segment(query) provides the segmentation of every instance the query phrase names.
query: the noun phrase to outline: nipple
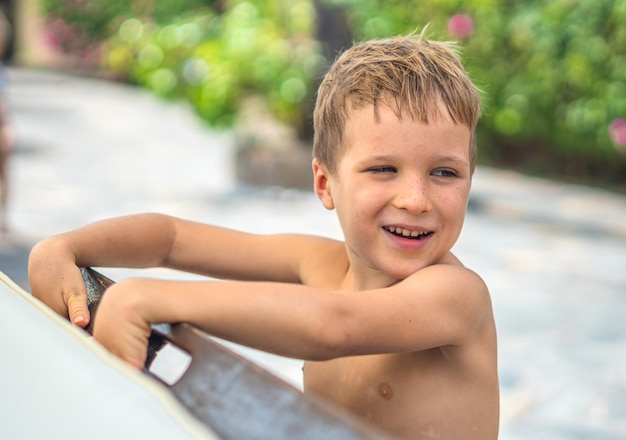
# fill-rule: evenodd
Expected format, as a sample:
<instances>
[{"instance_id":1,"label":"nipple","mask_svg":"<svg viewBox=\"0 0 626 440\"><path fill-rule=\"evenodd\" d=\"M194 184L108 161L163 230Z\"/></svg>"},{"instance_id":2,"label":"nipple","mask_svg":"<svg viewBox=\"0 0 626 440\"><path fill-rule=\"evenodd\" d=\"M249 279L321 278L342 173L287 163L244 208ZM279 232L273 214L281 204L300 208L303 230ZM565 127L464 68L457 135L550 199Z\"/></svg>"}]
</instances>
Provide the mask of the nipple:
<instances>
[{"instance_id":1,"label":"nipple","mask_svg":"<svg viewBox=\"0 0 626 440\"><path fill-rule=\"evenodd\" d=\"M378 391L382 398L386 400L390 400L393 396L393 390L389 384L382 382L384 383L380 383L378 387Z\"/></svg>"}]
</instances>

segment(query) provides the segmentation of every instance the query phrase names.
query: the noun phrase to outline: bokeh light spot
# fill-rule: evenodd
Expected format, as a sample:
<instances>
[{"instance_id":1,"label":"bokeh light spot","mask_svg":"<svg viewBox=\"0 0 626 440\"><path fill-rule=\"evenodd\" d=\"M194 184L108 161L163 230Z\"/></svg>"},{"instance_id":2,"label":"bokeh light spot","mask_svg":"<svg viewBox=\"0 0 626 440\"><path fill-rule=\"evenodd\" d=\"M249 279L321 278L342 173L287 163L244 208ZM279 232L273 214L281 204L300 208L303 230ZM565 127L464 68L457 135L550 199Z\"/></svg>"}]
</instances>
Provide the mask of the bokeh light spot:
<instances>
[{"instance_id":1,"label":"bokeh light spot","mask_svg":"<svg viewBox=\"0 0 626 440\"><path fill-rule=\"evenodd\" d=\"M466 39L470 37L474 32L474 24L472 18L468 14L462 13L453 15L448 22L448 31L451 36L457 39Z\"/></svg>"},{"instance_id":2,"label":"bokeh light spot","mask_svg":"<svg viewBox=\"0 0 626 440\"><path fill-rule=\"evenodd\" d=\"M119 29L118 34L121 40L129 43L133 43L138 41L141 37L143 33L143 23L137 19L131 18L126 20L120 25Z\"/></svg>"},{"instance_id":3,"label":"bokeh light spot","mask_svg":"<svg viewBox=\"0 0 626 440\"><path fill-rule=\"evenodd\" d=\"M210 71L210 68L207 62L201 59L197 58L191 58L186 60L183 66L182 73L183 77L189 84L193 85L197 85L203 83L209 75Z\"/></svg>"},{"instance_id":4,"label":"bokeh light spot","mask_svg":"<svg viewBox=\"0 0 626 440\"><path fill-rule=\"evenodd\" d=\"M280 94L283 99L288 102L293 103L297 103L302 101L306 95L306 85L302 79L293 77L284 81L281 85L280 90Z\"/></svg>"},{"instance_id":5,"label":"bokeh light spot","mask_svg":"<svg viewBox=\"0 0 626 440\"><path fill-rule=\"evenodd\" d=\"M510 135L515 134L521 130L522 124L522 119L518 111L514 109L510 108L505 108L505 109L498 111L494 119L495 126L498 131L506 135Z\"/></svg>"},{"instance_id":6,"label":"bokeh light spot","mask_svg":"<svg viewBox=\"0 0 626 440\"><path fill-rule=\"evenodd\" d=\"M149 82L150 86L159 94L166 94L175 88L177 84L177 79L175 73L171 70L166 68L162 68L153 72L150 77Z\"/></svg>"},{"instance_id":7,"label":"bokeh light spot","mask_svg":"<svg viewBox=\"0 0 626 440\"><path fill-rule=\"evenodd\" d=\"M153 44L149 44L143 48L139 54L138 58L139 62L144 68L149 69L153 69L159 66L162 62L164 58L163 51L157 46Z\"/></svg>"},{"instance_id":8,"label":"bokeh light spot","mask_svg":"<svg viewBox=\"0 0 626 440\"><path fill-rule=\"evenodd\" d=\"M108 64L110 68L114 71L119 72L123 72L127 70L133 61L133 55L127 47L123 46L118 46L111 49L108 54L107 59Z\"/></svg>"}]
</instances>

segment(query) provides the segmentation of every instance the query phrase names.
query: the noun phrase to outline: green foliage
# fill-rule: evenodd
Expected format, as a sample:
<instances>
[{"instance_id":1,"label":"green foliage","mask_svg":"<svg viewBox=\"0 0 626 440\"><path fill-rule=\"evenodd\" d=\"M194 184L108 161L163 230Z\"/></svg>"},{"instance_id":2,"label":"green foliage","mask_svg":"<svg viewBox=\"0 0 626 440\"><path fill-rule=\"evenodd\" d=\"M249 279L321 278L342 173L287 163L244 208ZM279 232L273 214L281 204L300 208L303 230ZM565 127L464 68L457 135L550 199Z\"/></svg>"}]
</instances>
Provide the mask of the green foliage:
<instances>
[{"instance_id":1,"label":"green foliage","mask_svg":"<svg viewBox=\"0 0 626 440\"><path fill-rule=\"evenodd\" d=\"M152 90L163 97L188 100L202 118L214 126L231 126L245 95L252 92L266 97L270 108L278 118L288 123L298 124L303 104L311 86L311 74L323 61L312 35L314 16L311 3L307 0L285 2L280 0L262 1L230 0L222 11L215 8L214 1L198 0L172 1L114 2L102 0L85 0L70 4L70 0L43 0L48 13L69 23L80 23L85 42L102 42L106 46L103 67L119 77ZM71 48L77 45L64 45Z\"/></svg>"},{"instance_id":2,"label":"green foliage","mask_svg":"<svg viewBox=\"0 0 626 440\"><path fill-rule=\"evenodd\" d=\"M600 179L609 178L623 183L626 177L626 162L610 138L608 127L613 120L626 117L626 0L562 0L540 1L474 0L435 0L416 2L397 0L330 0L349 9L352 26L359 39L374 38L419 31L428 24L428 34L438 39L452 39L446 27L449 19L455 13L465 13L472 17L475 31L470 37L459 42L464 63L474 80L484 92L483 98L484 116L480 124L479 139L482 159L523 166L526 171L541 173L559 172L586 178L595 173Z\"/></svg>"},{"instance_id":3,"label":"green foliage","mask_svg":"<svg viewBox=\"0 0 626 440\"><path fill-rule=\"evenodd\" d=\"M324 0L347 12L352 32L356 40L419 32L428 24L427 35L437 39L453 39L448 30L448 20L455 14L466 13L473 21L474 33L459 42L465 67L483 92L484 115L479 126L480 160L523 167L526 172L549 173L553 171L624 181L626 164L610 137L609 123L626 115L626 0L553 0L549 1L475 0L429 0L408 2L404 0ZM49 16L60 19L89 44L105 42L105 67L121 77L151 89L165 97L188 99L207 122L220 126L232 124L247 93L263 95L278 118L291 124L301 124L312 86L326 62L320 54L320 45L315 41L313 0L212 0L134 0L41 0Z\"/></svg>"},{"instance_id":4,"label":"green foliage","mask_svg":"<svg viewBox=\"0 0 626 440\"><path fill-rule=\"evenodd\" d=\"M149 16L158 23L166 22L170 17L176 16L187 11L193 11L201 7L211 7L216 0L178 0L174 1L166 0L137 0L133 1L113 0L40 0L43 11L51 18L56 18L61 20L72 27L84 46L106 40L115 30L116 24L125 18L133 16Z\"/></svg>"}]
</instances>

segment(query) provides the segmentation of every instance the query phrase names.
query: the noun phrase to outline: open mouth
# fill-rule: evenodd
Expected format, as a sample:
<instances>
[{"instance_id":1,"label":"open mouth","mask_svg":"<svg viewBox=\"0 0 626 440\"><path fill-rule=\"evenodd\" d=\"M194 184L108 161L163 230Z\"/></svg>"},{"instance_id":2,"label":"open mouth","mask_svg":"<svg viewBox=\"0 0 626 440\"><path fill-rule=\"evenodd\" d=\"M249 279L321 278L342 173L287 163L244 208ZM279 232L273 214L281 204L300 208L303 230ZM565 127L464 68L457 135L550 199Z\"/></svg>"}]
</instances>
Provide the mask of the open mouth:
<instances>
[{"instance_id":1,"label":"open mouth","mask_svg":"<svg viewBox=\"0 0 626 440\"><path fill-rule=\"evenodd\" d=\"M403 228L391 226L386 226L382 228L396 236L404 238L417 240L421 240L433 234L433 232L427 231L421 231L411 230Z\"/></svg>"}]
</instances>

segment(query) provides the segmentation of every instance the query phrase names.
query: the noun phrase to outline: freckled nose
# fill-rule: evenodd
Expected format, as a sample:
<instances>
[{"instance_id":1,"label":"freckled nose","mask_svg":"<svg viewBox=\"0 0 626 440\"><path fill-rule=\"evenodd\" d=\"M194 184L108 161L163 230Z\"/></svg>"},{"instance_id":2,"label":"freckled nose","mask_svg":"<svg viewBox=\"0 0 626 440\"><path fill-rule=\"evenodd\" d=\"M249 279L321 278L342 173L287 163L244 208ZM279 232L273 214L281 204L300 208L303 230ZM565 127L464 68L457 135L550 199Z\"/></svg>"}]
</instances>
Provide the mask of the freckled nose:
<instances>
[{"instance_id":1,"label":"freckled nose","mask_svg":"<svg viewBox=\"0 0 626 440\"><path fill-rule=\"evenodd\" d=\"M432 205L429 191L426 185L420 181L414 181L410 182L407 182L399 189L398 194L395 200L395 206L401 209L404 209L412 213L417 214L430 211L432 209Z\"/></svg>"}]
</instances>

